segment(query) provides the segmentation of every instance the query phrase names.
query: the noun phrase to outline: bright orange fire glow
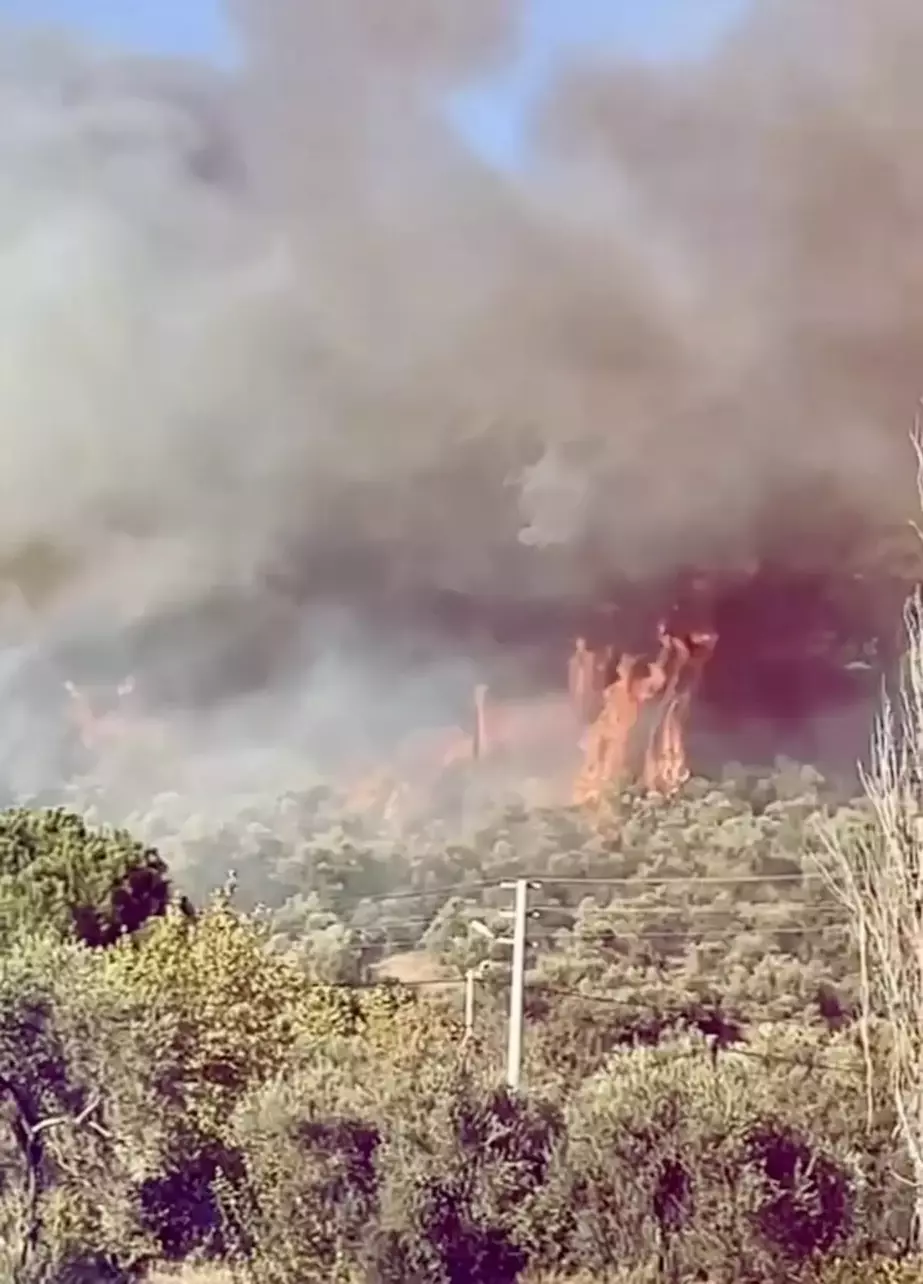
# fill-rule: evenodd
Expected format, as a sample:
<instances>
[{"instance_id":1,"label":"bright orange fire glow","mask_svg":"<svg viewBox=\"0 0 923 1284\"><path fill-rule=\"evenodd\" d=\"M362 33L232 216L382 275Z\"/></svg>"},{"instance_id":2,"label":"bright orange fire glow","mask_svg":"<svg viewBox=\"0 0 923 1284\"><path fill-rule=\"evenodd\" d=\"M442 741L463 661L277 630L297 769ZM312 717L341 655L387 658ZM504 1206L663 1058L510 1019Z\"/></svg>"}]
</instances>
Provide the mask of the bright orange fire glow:
<instances>
[{"instance_id":1,"label":"bright orange fire glow","mask_svg":"<svg viewBox=\"0 0 923 1284\"><path fill-rule=\"evenodd\" d=\"M685 734L692 698L700 683L703 671L714 651L718 639L715 633L699 632L683 637L670 636L661 627L661 636L668 655L666 671L668 676L662 695L659 715L651 731L643 768L642 781L647 789L667 795L672 794L684 784L690 775L685 746Z\"/></svg>"},{"instance_id":2,"label":"bright orange fire glow","mask_svg":"<svg viewBox=\"0 0 923 1284\"><path fill-rule=\"evenodd\" d=\"M574 801L579 804L597 802L609 786L627 779L630 771L630 750L631 740L643 707L663 692L668 683L667 664L671 650L669 636L663 630L661 651L653 662L649 663L634 655L624 654L619 661L615 680L604 690L602 710L586 737L584 764L574 785Z\"/></svg>"},{"instance_id":3,"label":"bright orange fire glow","mask_svg":"<svg viewBox=\"0 0 923 1284\"><path fill-rule=\"evenodd\" d=\"M567 665L567 691L529 699L503 700L482 683L473 690L469 724L420 731L399 743L385 762L371 764L346 787L349 808L378 815L386 824L401 826L413 812L424 812L446 785L450 795L471 780L537 783L562 802L569 795L576 805L597 804L613 785L639 783L650 792L673 794L690 776L685 740L692 700L718 639L714 632L672 633L662 624L658 626L659 650L653 659L625 652L613 667L613 647L590 649L585 638L578 638ZM91 698L71 682L64 683L71 700L71 712L85 748L100 756L133 736L138 726L129 702L135 685L129 678L117 687L115 708L98 713Z\"/></svg>"},{"instance_id":4,"label":"bright orange fire glow","mask_svg":"<svg viewBox=\"0 0 923 1284\"><path fill-rule=\"evenodd\" d=\"M567 664L567 694L522 700L504 700L494 696L482 683L473 690L471 731L458 727L422 733L405 741L394 754L389 768L367 774L349 796L353 805L377 809L393 821L405 812L403 807L431 792L454 772L462 782L485 771L506 769L525 778L546 768L560 777L560 772L577 771L569 796L578 806L598 803L613 785L640 783L648 791L672 795L690 776L685 740L692 700L718 639L714 632L671 633L662 624L658 628L659 651L653 659L625 652L619 659L612 682L612 647L594 651L579 637ZM644 710L652 712L643 748L637 744Z\"/></svg>"},{"instance_id":5,"label":"bright orange fire glow","mask_svg":"<svg viewBox=\"0 0 923 1284\"><path fill-rule=\"evenodd\" d=\"M640 781L648 791L669 795L681 787L690 776L685 744L685 734L692 699L718 640L714 632L697 632L685 636L671 634L662 623L658 627L660 650L651 664L633 655L622 655L614 682L605 689L602 710L585 739L585 760L574 787L574 801L578 804L598 802L608 788L617 783L632 783L631 743L644 706L658 700L641 769Z\"/></svg>"}]
</instances>

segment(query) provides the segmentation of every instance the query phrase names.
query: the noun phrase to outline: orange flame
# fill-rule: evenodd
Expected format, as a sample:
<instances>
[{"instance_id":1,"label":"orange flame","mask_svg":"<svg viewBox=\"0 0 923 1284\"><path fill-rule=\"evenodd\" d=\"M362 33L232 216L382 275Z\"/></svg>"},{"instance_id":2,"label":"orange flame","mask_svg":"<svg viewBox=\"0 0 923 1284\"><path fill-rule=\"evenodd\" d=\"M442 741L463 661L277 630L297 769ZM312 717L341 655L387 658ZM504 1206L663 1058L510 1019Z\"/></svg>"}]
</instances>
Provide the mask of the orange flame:
<instances>
[{"instance_id":1,"label":"orange flame","mask_svg":"<svg viewBox=\"0 0 923 1284\"><path fill-rule=\"evenodd\" d=\"M578 638L568 662L568 693L557 696L511 701L494 698L487 685L477 684L472 694L472 719L469 731L460 726L422 732L403 742L396 750L389 767L363 775L349 793L353 806L378 812L385 821L396 824L427 797L447 777L456 775L462 785L482 763L529 774L529 768L540 762L539 774L549 767L558 783L568 755L583 753L583 762L571 791L576 804L599 802L610 785L636 778L649 790L670 795L690 777L684 737L692 698L718 640L714 633L673 634L658 625L659 651L653 661L630 653L621 656L613 683L604 684L611 670L612 648L591 651L584 638ZM633 745L643 709L657 702L645 752L636 758Z\"/></svg>"},{"instance_id":2,"label":"orange flame","mask_svg":"<svg viewBox=\"0 0 923 1284\"><path fill-rule=\"evenodd\" d=\"M619 662L616 680L605 691L602 711L591 727L585 741L585 760L574 787L574 801L579 804L599 801L606 787L625 778L628 771L629 746L632 733L638 722L642 707L657 696L665 687L666 677L662 655L649 665L635 655L624 654Z\"/></svg>"},{"instance_id":3,"label":"orange flame","mask_svg":"<svg viewBox=\"0 0 923 1284\"><path fill-rule=\"evenodd\" d=\"M630 777L630 742L644 706L659 697L660 704L648 742L641 774L642 784L649 790L667 794L675 792L690 776L685 747L685 730L692 697L718 640L714 633L700 632L683 637L669 633L662 623L657 627L661 650L650 665L633 655L624 654L618 665L617 678L604 692L603 708L584 740L585 760L574 786L574 801L580 805L599 801L607 788Z\"/></svg>"},{"instance_id":4,"label":"orange flame","mask_svg":"<svg viewBox=\"0 0 923 1284\"><path fill-rule=\"evenodd\" d=\"M718 640L716 634L707 632L694 633L685 637L671 636L662 629L662 635L670 649L672 664L663 698L660 715L651 732L644 764L643 783L647 789L667 795L674 793L689 779L690 774L685 745L685 734L692 698L700 682L705 667L712 655Z\"/></svg>"}]
</instances>

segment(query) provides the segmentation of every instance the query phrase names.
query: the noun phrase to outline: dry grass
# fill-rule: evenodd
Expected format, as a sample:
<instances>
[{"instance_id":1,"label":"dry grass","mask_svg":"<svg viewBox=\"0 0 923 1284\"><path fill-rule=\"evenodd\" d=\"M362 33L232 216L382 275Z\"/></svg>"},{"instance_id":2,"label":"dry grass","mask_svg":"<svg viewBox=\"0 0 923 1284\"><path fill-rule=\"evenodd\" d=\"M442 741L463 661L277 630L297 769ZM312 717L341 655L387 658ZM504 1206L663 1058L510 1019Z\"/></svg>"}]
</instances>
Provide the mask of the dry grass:
<instances>
[{"instance_id":1,"label":"dry grass","mask_svg":"<svg viewBox=\"0 0 923 1284\"><path fill-rule=\"evenodd\" d=\"M660 1278L655 1268L650 1270L620 1271L618 1270L601 1275L590 1272L582 1272L576 1275L569 1275L556 1273L532 1275L526 1276L522 1284L656 1284Z\"/></svg>"},{"instance_id":2,"label":"dry grass","mask_svg":"<svg viewBox=\"0 0 923 1284\"><path fill-rule=\"evenodd\" d=\"M441 981L458 984L458 974L450 967L443 963L435 953L424 950L411 950L390 955L375 966L373 970L378 979L389 979L409 985L420 984L435 984Z\"/></svg>"},{"instance_id":3,"label":"dry grass","mask_svg":"<svg viewBox=\"0 0 923 1284\"><path fill-rule=\"evenodd\" d=\"M204 1266L200 1267L185 1267L178 1270L167 1268L156 1269L146 1280L146 1284L239 1284L229 1271L217 1267ZM552 1274L528 1275L522 1284L652 1284L657 1275L646 1272L616 1272L604 1276L588 1273L576 1275Z\"/></svg>"},{"instance_id":4,"label":"dry grass","mask_svg":"<svg viewBox=\"0 0 923 1284\"><path fill-rule=\"evenodd\" d=\"M156 1269L147 1277L146 1284L236 1284L231 1272L223 1268L214 1266L187 1266L177 1270L165 1267Z\"/></svg>"}]
</instances>

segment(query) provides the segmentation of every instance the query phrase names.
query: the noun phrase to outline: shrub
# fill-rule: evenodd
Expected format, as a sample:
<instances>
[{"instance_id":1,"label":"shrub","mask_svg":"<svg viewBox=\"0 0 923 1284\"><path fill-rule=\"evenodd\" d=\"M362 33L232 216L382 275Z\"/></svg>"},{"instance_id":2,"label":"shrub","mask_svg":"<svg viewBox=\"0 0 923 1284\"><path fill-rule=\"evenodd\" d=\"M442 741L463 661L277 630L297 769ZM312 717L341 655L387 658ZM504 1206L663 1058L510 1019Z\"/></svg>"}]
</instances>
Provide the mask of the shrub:
<instances>
[{"instance_id":1,"label":"shrub","mask_svg":"<svg viewBox=\"0 0 923 1284\"><path fill-rule=\"evenodd\" d=\"M149 1085L147 1057L132 1037L134 1013L102 983L98 957L85 948L59 939L18 937L15 949L0 957L0 1261L2 1278L24 1282L77 1276L84 1267L102 1280L145 1258L152 1246L134 1216L137 1182L159 1168L162 1140Z\"/></svg>"},{"instance_id":2,"label":"shrub","mask_svg":"<svg viewBox=\"0 0 923 1284\"><path fill-rule=\"evenodd\" d=\"M871 1175L859 1160L863 1140L862 1081L856 1053L846 1045L829 1044L826 1057L834 1068L822 1074L788 1063L798 1061L801 1036L775 1030L764 1042L713 1061L706 1046L691 1039L671 1046L635 1049L614 1055L605 1071L588 1080L569 1102L567 1139L558 1146L551 1175L536 1209L537 1255L548 1264L596 1269L660 1267L680 1272L708 1268L714 1279L733 1281L792 1278L815 1261L870 1234L864 1193ZM899 1186L894 1180L891 1190L897 1203Z\"/></svg>"},{"instance_id":3,"label":"shrub","mask_svg":"<svg viewBox=\"0 0 923 1284\"><path fill-rule=\"evenodd\" d=\"M276 1187L274 1213L261 1204L260 1223L274 1243L282 1241L272 1228L279 1209L290 1234L292 1222L282 1171L268 1168L261 1157L267 1124L259 1125L255 1154L245 1153L234 1120L237 1107L284 1073L322 1061L329 1050L360 1037L368 1049L364 1070L370 1081L380 1075L390 1047L403 1058L412 1057L426 1023L417 1019L414 996L395 988L363 991L311 983L295 956L268 948L268 925L236 910L221 893L193 920L174 907L136 940L122 942L100 960L108 985L128 999L140 1015L133 1037L148 1050L154 1072L157 1107L167 1137L162 1166L138 1190L141 1227L155 1238L165 1259L179 1262L194 1252L213 1256L252 1238L246 1226L251 1212L241 1204L240 1189ZM299 1172L311 1154L319 1162L350 1122L309 1113L299 1119L292 1170ZM310 1213L311 1235L318 1235L315 1214ZM319 1196L315 1190L307 1201L315 1209Z\"/></svg>"},{"instance_id":4,"label":"shrub","mask_svg":"<svg viewBox=\"0 0 923 1284\"><path fill-rule=\"evenodd\" d=\"M919 1261L874 1258L862 1260L849 1260L839 1259L828 1262L819 1271L816 1277L817 1284L917 1284L923 1276L923 1264Z\"/></svg>"},{"instance_id":5,"label":"shrub","mask_svg":"<svg viewBox=\"0 0 923 1284\"><path fill-rule=\"evenodd\" d=\"M336 1100L345 1086L333 1077L338 1067L322 1056L314 1068L279 1078L255 1091L237 1112L232 1126L244 1163L244 1180L224 1190L226 1204L241 1232L236 1249L247 1257L259 1278L267 1284L291 1284L336 1278L337 1268L358 1260L361 1242L377 1212L379 1130L356 1100L338 1110Z\"/></svg>"},{"instance_id":6,"label":"shrub","mask_svg":"<svg viewBox=\"0 0 923 1284\"><path fill-rule=\"evenodd\" d=\"M140 942L124 942L108 953L105 963L107 977L143 1009L158 1038L159 1082L164 1104L187 1131L205 1139L223 1140L232 1110L247 1091L275 1075L299 1041L321 1041L332 1036L355 1033L361 1024L361 1006L356 992L344 988L312 985L291 957L267 950L265 927L234 910L223 895L219 895L193 920L176 907L150 926Z\"/></svg>"},{"instance_id":7,"label":"shrub","mask_svg":"<svg viewBox=\"0 0 923 1284\"><path fill-rule=\"evenodd\" d=\"M368 1250L372 1277L384 1281L403 1279L449 1284L497 1284L515 1280L530 1261L529 1208L544 1182L553 1144L563 1133L563 1120L551 1104L526 1097L509 1097L505 1091L480 1084L462 1074L453 1090L417 1103L417 1112L392 1122L379 1153L381 1215L376 1236Z\"/></svg>"}]
</instances>

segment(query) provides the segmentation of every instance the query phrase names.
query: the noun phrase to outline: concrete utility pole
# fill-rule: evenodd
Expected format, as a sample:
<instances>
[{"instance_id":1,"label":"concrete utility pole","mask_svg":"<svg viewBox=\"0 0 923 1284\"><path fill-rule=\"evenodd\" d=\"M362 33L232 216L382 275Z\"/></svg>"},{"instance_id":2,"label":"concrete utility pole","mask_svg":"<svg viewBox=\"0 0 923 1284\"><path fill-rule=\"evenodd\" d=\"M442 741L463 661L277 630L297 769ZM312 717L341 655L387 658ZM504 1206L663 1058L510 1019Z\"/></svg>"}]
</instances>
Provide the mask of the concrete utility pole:
<instances>
[{"instance_id":1,"label":"concrete utility pole","mask_svg":"<svg viewBox=\"0 0 923 1284\"><path fill-rule=\"evenodd\" d=\"M478 968L468 968L465 973L465 1004L464 1009L465 1041L469 1040L473 1034L474 1022L474 1011L475 983L478 972Z\"/></svg>"},{"instance_id":2,"label":"concrete utility pole","mask_svg":"<svg viewBox=\"0 0 923 1284\"><path fill-rule=\"evenodd\" d=\"M466 969L464 979L465 983L464 1004L464 1023L465 1027L464 1042L469 1042L473 1034L474 1024L475 988L476 982L485 977L490 966L490 959L484 959L476 966ZM483 924L475 920L470 925L493 941L500 940Z\"/></svg>"},{"instance_id":3,"label":"concrete utility pole","mask_svg":"<svg viewBox=\"0 0 923 1284\"><path fill-rule=\"evenodd\" d=\"M483 959L478 965L466 969L464 977L465 990L464 995L464 1030L463 1043L467 1044L473 1035L474 1019L475 985L477 980L482 978L490 966L490 959ZM469 920L469 927L479 935L496 944L507 943L504 938L500 938L485 924L479 920Z\"/></svg>"},{"instance_id":4,"label":"concrete utility pole","mask_svg":"<svg viewBox=\"0 0 923 1284\"><path fill-rule=\"evenodd\" d=\"M521 1075L523 1036L525 965L529 880L521 878L512 883L506 883L502 886L514 889L512 956L507 1059L507 1086L512 1091L517 1091L520 1085Z\"/></svg>"}]
</instances>

